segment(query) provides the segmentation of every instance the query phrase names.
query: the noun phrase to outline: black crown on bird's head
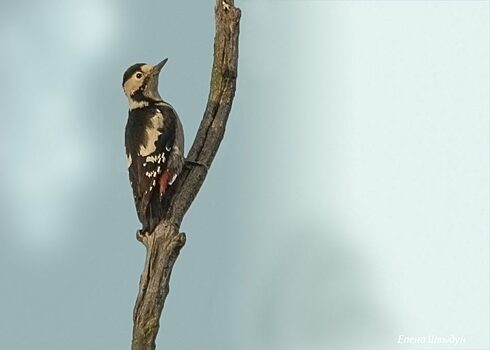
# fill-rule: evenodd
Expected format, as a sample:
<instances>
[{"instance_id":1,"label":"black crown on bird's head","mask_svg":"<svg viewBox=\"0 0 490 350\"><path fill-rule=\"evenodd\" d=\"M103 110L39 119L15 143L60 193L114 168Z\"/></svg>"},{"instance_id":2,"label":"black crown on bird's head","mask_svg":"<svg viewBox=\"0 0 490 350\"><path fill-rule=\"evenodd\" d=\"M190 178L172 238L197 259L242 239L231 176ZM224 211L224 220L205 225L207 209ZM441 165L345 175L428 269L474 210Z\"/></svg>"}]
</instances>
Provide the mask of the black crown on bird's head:
<instances>
[{"instance_id":1,"label":"black crown on bird's head","mask_svg":"<svg viewBox=\"0 0 490 350\"><path fill-rule=\"evenodd\" d=\"M132 76L138 71L141 71L141 67L147 64L143 63L136 63L129 67L125 72L123 76L123 80L122 84L124 87L124 83Z\"/></svg>"}]
</instances>

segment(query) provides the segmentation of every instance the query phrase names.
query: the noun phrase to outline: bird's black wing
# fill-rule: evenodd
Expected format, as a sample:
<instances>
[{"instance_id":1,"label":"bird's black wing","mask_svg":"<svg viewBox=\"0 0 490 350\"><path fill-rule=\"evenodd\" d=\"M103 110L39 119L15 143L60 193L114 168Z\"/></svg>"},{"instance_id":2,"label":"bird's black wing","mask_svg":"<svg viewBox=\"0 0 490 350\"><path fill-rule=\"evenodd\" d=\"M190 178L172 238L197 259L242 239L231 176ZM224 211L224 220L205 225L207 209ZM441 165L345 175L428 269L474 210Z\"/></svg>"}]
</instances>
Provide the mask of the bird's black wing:
<instances>
[{"instance_id":1,"label":"bird's black wing","mask_svg":"<svg viewBox=\"0 0 490 350\"><path fill-rule=\"evenodd\" d=\"M170 150L175 138L175 126L172 118L162 112L161 108L153 107L148 107L131 111L126 128L126 150L128 155L129 175L132 187L137 212L139 219L142 223L144 232L152 232L154 228L161 218L161 200L159 192L159 178L166 168L166 164Z\"/></svg>"}]
</instances>

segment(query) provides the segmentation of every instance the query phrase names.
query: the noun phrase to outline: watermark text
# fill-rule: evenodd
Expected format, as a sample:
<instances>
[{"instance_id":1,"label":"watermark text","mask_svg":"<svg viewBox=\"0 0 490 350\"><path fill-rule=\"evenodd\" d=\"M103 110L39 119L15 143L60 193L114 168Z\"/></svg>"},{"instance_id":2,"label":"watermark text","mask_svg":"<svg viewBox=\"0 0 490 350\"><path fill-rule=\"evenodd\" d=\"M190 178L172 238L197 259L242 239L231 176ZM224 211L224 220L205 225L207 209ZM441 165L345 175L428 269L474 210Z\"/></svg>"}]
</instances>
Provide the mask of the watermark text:
<instances>
[{"instance_id":1,"label":"watermark text","mask_svg":"<svg viewBox=\"0 0 490 350\"><path fill-rule=\"evenodd\" d=\"M446 336L430 335L422 336L416 336L398 335L398 344L441 344L455 346L466 343L466 338L461 336L450 335Z\"/></svg>"}]
</instances>

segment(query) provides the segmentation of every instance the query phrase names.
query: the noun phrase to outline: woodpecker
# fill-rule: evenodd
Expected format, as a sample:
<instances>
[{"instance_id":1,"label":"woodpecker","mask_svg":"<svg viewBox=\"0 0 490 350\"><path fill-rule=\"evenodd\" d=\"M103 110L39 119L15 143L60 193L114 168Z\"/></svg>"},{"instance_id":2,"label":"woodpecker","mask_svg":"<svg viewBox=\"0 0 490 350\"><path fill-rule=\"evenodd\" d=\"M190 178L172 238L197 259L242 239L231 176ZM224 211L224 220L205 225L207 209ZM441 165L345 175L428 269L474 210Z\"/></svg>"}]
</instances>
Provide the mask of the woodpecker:
<instances>
[{"instance_id":1,"label":"woodpecker","mask_svg":"<svg viewBox=\"0 0 490 350\"><path fill-rule=\"evenodd\" d=\"M183 168L184 162L183 154L184 144L184 137L182 125L176 112L172 106L161 98L158 89L159 73L167 61L167 58L154 66L142 63L134 64L126 70L123 76L123 90L129 101L129 110L127 123L125 129L125 146L129 176L138 217L143 227L139 233L144 235L152 233L162 216L162 204L169 189Z\"/></svg>"}]
</instances>

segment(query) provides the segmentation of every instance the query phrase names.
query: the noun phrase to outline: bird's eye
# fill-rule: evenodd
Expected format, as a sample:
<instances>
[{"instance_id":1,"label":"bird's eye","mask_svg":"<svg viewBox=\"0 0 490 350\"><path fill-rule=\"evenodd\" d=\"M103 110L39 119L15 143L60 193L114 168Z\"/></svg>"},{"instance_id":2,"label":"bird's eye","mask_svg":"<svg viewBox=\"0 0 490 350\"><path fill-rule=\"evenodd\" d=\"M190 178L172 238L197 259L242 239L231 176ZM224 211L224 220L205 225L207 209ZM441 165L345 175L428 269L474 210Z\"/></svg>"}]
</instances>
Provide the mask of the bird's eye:
<instances>
[{"instance_id":1,"label":"bird's eye","mask_svg":"<svg viewBox=\"0 0 490 350\"><path fill-rule=\"evenodd\" d=\"M141 79L143 75L142 73L137 73L136 76L137 79Z\"/></svg>"}]
</instances>

